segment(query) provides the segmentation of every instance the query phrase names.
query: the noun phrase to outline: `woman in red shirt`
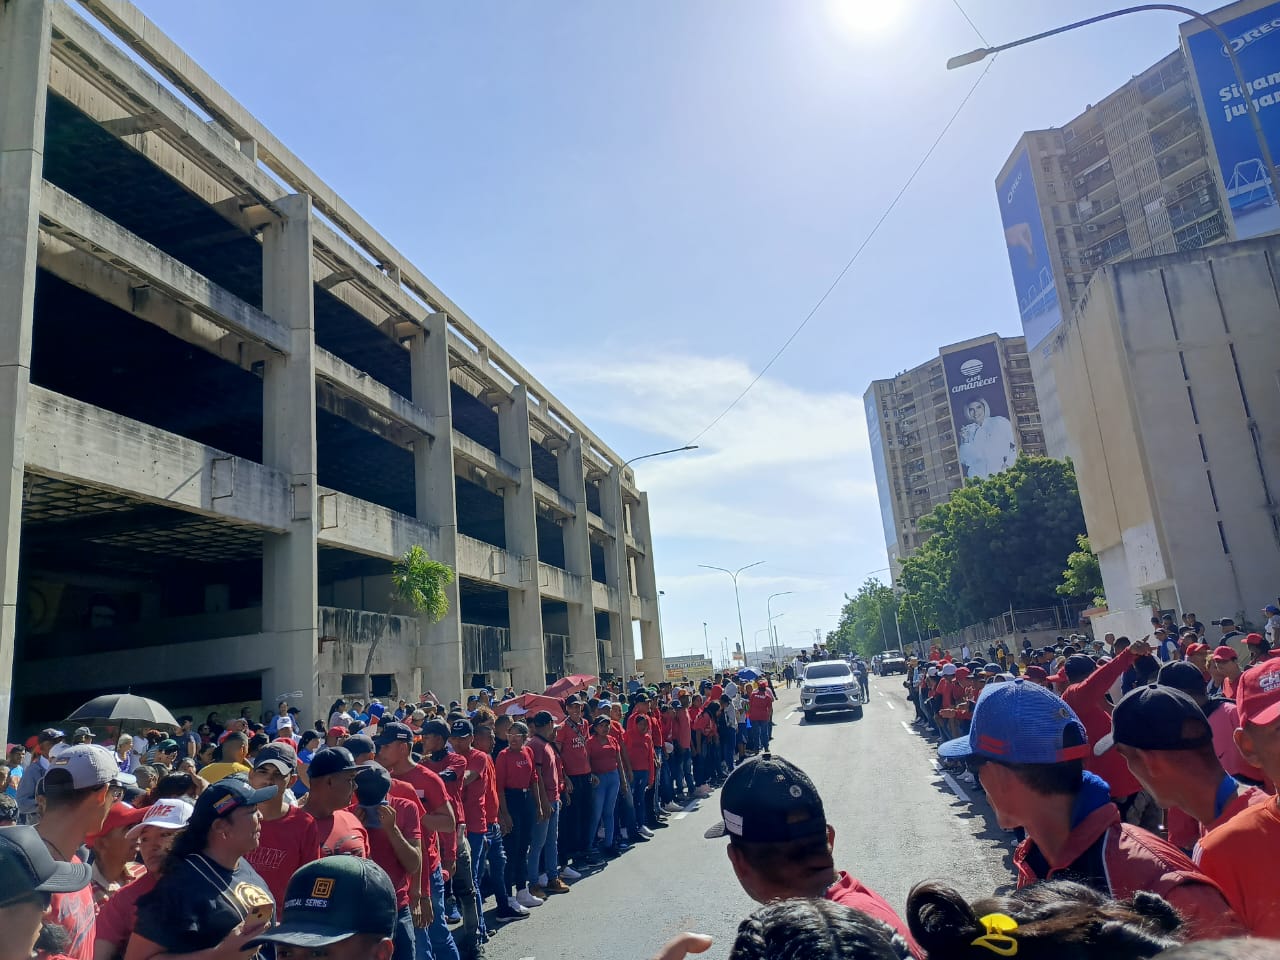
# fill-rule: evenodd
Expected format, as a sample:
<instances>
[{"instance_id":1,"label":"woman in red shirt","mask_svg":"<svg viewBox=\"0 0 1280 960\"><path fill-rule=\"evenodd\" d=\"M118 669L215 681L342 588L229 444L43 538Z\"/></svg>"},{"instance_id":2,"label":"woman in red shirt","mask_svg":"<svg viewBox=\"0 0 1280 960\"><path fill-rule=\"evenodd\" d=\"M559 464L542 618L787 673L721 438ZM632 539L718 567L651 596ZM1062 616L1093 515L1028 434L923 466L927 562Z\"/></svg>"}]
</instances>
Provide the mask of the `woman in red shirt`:
<instances>
[{"instance_id":1,"label":"woman in red shirt","mask_svg":"<svg viewBox=\"0 0 1280 960\"><path fill-rule=\"evenodd\" d=\"M640 815L645 809L645 798L648 788L654 777L656 768L654 746L650 729L649 718L645 715L635 715L626 730L624 736L624 744L632 775L632 793L635 809Z\"/></svg>"},{"instance_id":2,"label":"woman in red shirt","mask_svg":"<svg viewBox=\"0 0 1280 960\"><path fill-rule=\"evenodd\" d=\"M534 819L545 815L541 807L541 796L535 788L537 774L533 752L526 744L529 728L522 722L514 722L507 731L508 745L495 758L495 771L499 802L499 821L501 825L506 856L505 887L509 906L512 902L526 908L540 905L543 901L528 891L527 859Z\"/></svg>"},{"instance_id":3,"label":"woman in red shirt","mask_svg":"<svg viewBox=\"0 0 1280 960\"><path fill-rule=\"evenodd\" d=\"M618 856L620 851L616 843L615 826L615 812L621 784L621 747L611 735L610 718L602 713L594 719L591 726L592 735L586 744L592 773L592 814L587 835L593 842L602 821L605 835L603 852L612 857Z\"/></svg>"}]
</instances>

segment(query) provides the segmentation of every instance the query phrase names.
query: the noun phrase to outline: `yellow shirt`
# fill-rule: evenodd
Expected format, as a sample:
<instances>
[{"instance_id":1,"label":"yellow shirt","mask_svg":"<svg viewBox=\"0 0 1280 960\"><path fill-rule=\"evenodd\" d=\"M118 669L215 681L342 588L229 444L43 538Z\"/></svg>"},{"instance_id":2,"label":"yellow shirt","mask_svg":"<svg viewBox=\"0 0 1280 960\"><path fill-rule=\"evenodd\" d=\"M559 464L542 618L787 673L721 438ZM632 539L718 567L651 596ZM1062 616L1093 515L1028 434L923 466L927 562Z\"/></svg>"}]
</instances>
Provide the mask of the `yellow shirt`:
<instances>
[{"instance_id":1,"label":"yellow shirt","mask_svg":"<svg viewBox=\"0 0 1280 960\"><path fill-rule=\"evenodd\" d=\"M238 773L247 774L251 772L251 767L245 763L227 762L214 762L199 770L199 775L205 779L208 783L212 784Z\"/></svg>"}]
</instances>

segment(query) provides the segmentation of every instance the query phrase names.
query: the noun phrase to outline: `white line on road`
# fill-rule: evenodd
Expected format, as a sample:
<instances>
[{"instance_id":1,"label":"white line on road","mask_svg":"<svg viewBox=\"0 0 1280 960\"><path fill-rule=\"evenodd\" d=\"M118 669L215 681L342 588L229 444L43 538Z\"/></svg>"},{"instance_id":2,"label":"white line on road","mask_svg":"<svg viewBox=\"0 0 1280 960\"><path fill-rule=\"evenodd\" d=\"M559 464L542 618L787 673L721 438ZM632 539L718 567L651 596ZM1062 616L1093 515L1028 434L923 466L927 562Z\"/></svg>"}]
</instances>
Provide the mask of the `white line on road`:
<instances>
[{"instance_id":1,"label":"white line on road","mask_svg":"<svg viewBox=\"0 0 1280 960\"><path fill-rule=\"evenodd\" d=\"M941 776L948 787L959 799L966 803L971 802L969 797L952 776L943 770L937 760L934 759L930 761L935 771Z\"/></svg>"},{"instance_id":2,"label":"white line on road","mask_svg":"<svg viewBox=\"0 0 1280 960\"><path fill-rule=\"evenodd\" d=\"M794 717L797 711L793 710L785 716L784 720L789 720Z\"/></svg>"},{"instance_id":3,"label":"white line on road","mask_svg":"<svg viewBox=\"0 0 1280 960\"><path fill-rule=\"evenodd\" d=\"M892 702L888 701L886 701L886 706L888 706L888 708L892 710L896 710L896 708Z\"/></svg>"},{"instance_id":4,"label":"white line on road","mask_svg":"<svg viewBox=\"0 0 1280 960\"><path fill-rule=\"evenodd\" d=\"M909 724L905 721L900 721L900 723L903 727L909 734L914 732Z\"/></svg>"}]
</instances>

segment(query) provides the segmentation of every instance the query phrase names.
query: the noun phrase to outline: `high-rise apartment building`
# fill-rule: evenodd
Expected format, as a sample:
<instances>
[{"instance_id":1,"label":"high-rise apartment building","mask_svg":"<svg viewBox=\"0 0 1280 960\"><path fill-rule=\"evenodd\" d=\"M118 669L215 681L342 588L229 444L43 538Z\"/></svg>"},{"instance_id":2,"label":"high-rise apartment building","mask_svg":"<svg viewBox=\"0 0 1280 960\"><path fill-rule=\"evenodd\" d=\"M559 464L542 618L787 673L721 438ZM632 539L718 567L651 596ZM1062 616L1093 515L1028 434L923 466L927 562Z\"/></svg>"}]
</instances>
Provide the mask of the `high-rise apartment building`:
<instances>
[{"instance_id":1,"label":"high-rise apartment building","mask_svg":"<svg viewBox=\"0 0 1280 960\"><path fill-rule=\"evenodd\" d=\"M863 396L887 551L895 580L902 562L931 535L918 522L963 485L965 479L986 477L1010 465L1019 453L1045 454L1044 436L1024 338L991 334L943 347L936 358L890 378L873 381Z\"/></svg>"},{"instance_id":2,"label":"high-rise apartment building","mask_svg":"<svg viewBox=\"0 0 1280 960\"><path fill-rule=\"evenodd\" d=\"M1050 359L1058 344L1061 322L1077 306L1094 271L1107 264L1199 248L1228 239L1230 227L1184 55L1179 49L1164 58L1061 127L1023 133L996 182L1022 322L1043 419L1045 443L1050 456L1065 457L1069 451Z\"/></svg>"}]
</instances>

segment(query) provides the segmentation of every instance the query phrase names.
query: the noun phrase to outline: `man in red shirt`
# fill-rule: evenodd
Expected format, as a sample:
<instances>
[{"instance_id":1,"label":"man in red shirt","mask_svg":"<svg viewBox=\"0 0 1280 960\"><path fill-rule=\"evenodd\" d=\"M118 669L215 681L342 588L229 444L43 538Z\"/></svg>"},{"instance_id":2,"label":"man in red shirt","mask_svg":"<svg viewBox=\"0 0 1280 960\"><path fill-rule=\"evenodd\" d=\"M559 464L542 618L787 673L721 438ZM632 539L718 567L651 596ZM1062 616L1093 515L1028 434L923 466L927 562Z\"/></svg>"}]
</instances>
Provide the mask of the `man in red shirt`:
<instances>
[{"instance_id":1,"label":"man in red shirt","mask_svg":"<svg viewBox=\"0 0 1280 960\"><path fill-rule=\"evenodd\" d=\"M376 742L377 759L395 779L405 782L412 788L425 811L420 819L423 854L419 875L413 889L425 921L417 920L419 953L429 948L436 960L458 960L457 946L445 922L444 907L444 882L438 837L455 837L456 819L445 785L437 774L414 761L412 756L413 732L406 724L392 722L381 726Z\"/></svg>"},{"instance_id":2,"label":"man in red shirt","mask_svg":"<svg viewBox=\"0 0 1280 960\"><path fill-rule=\"evenodd\" d=\"M679 805L694 801L696 786L693 769L692 754L692 726L687 705L682 697L674 694L671 703L672 709L669 735L673 744L672 765L672 773L673 803ZM683 786L684 796L680 795Z\"/></svg>"},{"instance_id":3,"label":"man in red shirt","mask_svg":"<svg viewBox=\"0 0 1280 960\"><path fill-rule=\"evenodd\" d=\"M471 873L466 879L471 883L470 897L477 916L476 943L481 944L487 941L488 934L484 919L479 879L485 862L487 826L490 818L487 810L489 786L494 776L492 761L488 754L472 748L474 729L471 721L465 718L453 721L450 730L450 743L455 755L463 759L464 765L461 790L463 809L462 819L468 855L467 860ZM462 905L464 917L468 909L464 899L469 895L458 887L464 880L460 873L455 875L454 892ZM468 944L459 944L465 955Z\"/></svg>"},{"instance_id":4,"label":"man in red shirt","mask_svg":"<svg viewBox=\"0 0 1280 960\"><path fill-rule=\"evenodd\" d=\"M532 895L544 900L547 895L568 893L570 889L561 877L558 846L559 823L564 776L561 760L551 743L555 736L554 716L549 711L540 711L531 717L530 725L532 732L528 745L533 752L541 808L547 816L536 819L533 825L528 856L528 873Z\"/></svg>"},{"instance_id":5,"label":"man in red shirt","mask_svg":"<svg viewBox=\"0 0 1280 960\"><path fill-rule=\"evenodd\" d=\"M389 794L392 776L380 763L370 761L362 765L357 774L358 787L363 792L371 787L373 781L382 781L382 801L365 806L353 803L352 809L365 825L369 838L369 857L387 873L395 890L397 907L393 960L414 960L416 953L415 942L420 932L433 918L423 915L432 908L429 900L424 903L416 895L422 870L422 826L418 809L410 800Z\"/></svg>"},{"instance_id":6,"label":"man in red shirt","mask_svg":"<svg viewBox=\"0 0 1280 960\"><path fill-rule=\"evenodd\" d=\"M836 830L826 822L823 802L810 778L792 763L766 752L739 765L727 779L720 793L721 821L704 832L707 838L729 837L727 854L742 889L758 903L797 898L810 899L823 898L866 913L888 924L904 938L917 958L922 956L905 923L879 894L875 893L846 872L836 870L832 855Z\"/></svg>"},{"instance_id":7,"label":"man in red shirt","mask_svg":"<svg viewBox=\"0 0 1280 960\"><path fill-rule=\"evenodd\" d=\"M349 808L353 794L355 778L358 768L350 751L342 747L325 747L315 752L308 768L310 788L305 798L305 811L317 823L317 832L321 857L344 854L362 857L369 857L369 835L364 825Z\"/></svg>"},{"instance_id":8,"label":"man in red shirt","mask_svg":"<svg viewBox=\"0 0 1280 960\"><path fill-rule=\"evenodd\" d=\"M590 852L592 838L588 836L588 822L591 816L592 798L591 772L586 743L590 734L584 715L583 703L574 696L565 701L566 721L557 729L554 742L559 753L566 779L562 836L566 862L571 860L577 867L598 865L601 861Z\"/></svg>"},{"instance_id":9,"label":"man in red shirt","mask_svg":"<svg viewBox=\"0 0 1280 960\"><path fill-rule=\"evenodd\" d=\"M298 868L320 857L319 831L315 820L302 810L291 805L285 800L285 791L296 782L297 757L292 747L282 742L268 744L260 749L254 760L254 769L249 775L249 782L256 789L270 787L276 790L275 799L258 805L261 821L258 847L244 857L267 884L269 891L277 904L283 904L289 879Z\"/></svg>"}]
</instances>

